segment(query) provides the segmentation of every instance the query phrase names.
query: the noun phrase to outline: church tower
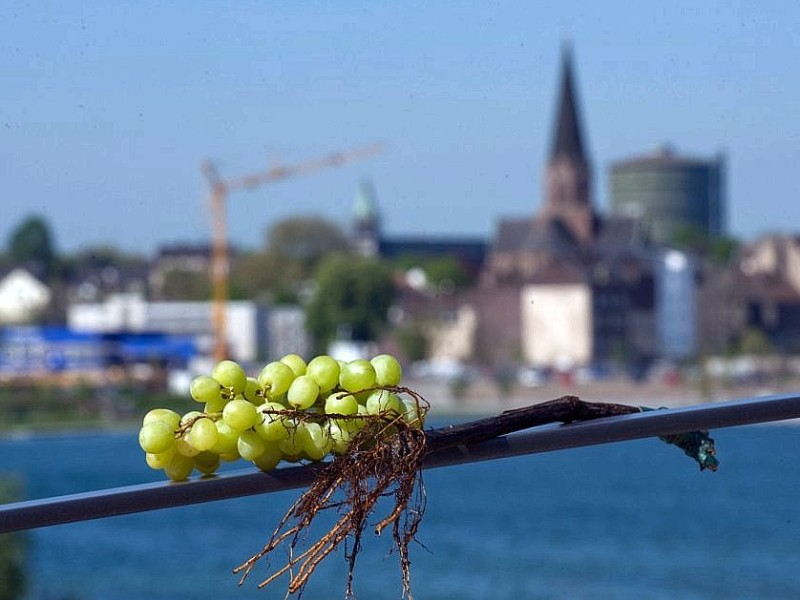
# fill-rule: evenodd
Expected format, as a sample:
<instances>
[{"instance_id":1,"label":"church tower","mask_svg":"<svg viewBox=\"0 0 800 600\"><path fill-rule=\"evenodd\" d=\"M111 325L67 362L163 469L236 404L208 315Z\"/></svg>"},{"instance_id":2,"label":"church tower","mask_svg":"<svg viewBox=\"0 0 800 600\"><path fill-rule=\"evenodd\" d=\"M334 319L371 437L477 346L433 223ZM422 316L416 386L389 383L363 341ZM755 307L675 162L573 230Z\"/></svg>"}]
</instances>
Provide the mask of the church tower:
<instances>
[{"instance_id":1,"label":"church tower","mask_svg":"<svg viewBox=\"0 0 800 600\"><path fill-rule=\"evenodd\" d=\"M380 238L381 234L380 219L374 187L370 181L362 180L358 189L353 207L353 239L356 252L362 256L371 257L378 256L380 249Z\"/></svg>"},{"instance_id":2,"label":"church tower","mask_svg":"<svg viewBox=\"0 0 800 600\"><path fill-rule=\"evenodd\" d=\"M578 111L570 49L565 47L562 54L561 78L555 126L545 176L545 201L541 216L544 220L556 220L562 223L580 244L592 241L595 217L591 200L591 168L585 152L581 124Z\"/></svg>"}]
</instances>

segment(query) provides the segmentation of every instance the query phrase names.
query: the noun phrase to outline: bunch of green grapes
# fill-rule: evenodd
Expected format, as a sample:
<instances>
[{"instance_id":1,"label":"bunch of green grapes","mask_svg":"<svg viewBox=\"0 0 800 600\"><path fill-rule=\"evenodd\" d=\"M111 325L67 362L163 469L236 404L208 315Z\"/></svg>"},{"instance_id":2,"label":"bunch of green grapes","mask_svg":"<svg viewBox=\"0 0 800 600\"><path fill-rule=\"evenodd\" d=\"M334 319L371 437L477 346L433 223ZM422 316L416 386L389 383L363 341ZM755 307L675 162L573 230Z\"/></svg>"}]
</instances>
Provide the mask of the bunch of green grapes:
<instances>
[{"instance_id":1,"label":"bunch of green grapes","mask_svg":"<svg viewBox=\"0 0 800 600\"><path fill-rule=\"evenodd\" d=\"M162 470L169 479L179 481L189 478L195 470L206 475L214 473L222 461L247 460L266 472L276 468L280 462L319 461L329 455L345 453L353 438L370 418L399 419L411 427L423 427L424 412L417 399L398 393L402 374L401 364L392 355L382 354L368 360L362 358L345 363L326 355L317 356L307 363L298 355L290 354L264 366L257 377L249 377L238 363L227 359L218 363L210 375L197 376L190 384L191 397L203 407L183 415L166 408L156 408L146 413L139 434L139 444L146 454L147 465Z\"/></svg>"}]
</instances>

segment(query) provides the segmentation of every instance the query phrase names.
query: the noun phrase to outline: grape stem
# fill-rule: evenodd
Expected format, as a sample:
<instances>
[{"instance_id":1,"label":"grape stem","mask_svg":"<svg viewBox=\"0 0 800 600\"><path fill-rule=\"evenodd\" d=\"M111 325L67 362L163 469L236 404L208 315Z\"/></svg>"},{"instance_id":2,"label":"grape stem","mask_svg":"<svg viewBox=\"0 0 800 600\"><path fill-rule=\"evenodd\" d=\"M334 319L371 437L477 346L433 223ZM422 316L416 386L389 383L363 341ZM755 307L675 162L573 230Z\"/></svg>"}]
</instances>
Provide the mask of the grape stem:
<instances>
[{"instance_id":1,"label":"grape stem","mask_svg":"<svg viewBox=\"0 0 800 600\"><path fill-rule=\"evenodd\" d=\"M176 439L181 437L191 429L191 428L198 420L206 418L215 421L222 417L222 412L216 412L214 413L201 413L191 417L181 424L175 432L174 435Z\"/></svg>"}]
</instances>

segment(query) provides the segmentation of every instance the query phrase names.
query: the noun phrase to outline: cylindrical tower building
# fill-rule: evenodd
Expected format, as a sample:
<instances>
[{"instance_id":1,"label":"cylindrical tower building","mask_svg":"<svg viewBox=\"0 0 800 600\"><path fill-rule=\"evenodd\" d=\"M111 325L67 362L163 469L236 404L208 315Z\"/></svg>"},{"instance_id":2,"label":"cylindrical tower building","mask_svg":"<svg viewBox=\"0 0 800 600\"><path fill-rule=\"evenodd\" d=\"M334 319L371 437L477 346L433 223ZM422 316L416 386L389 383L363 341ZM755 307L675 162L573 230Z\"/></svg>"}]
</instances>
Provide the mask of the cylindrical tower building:
<instances>
[{"instance_id":1,"label":"cylindrical tower building","mask_svg":"<svg viewBox=\"0 0 800 600\"><path fill-rule=\"evenodd\" d=\"M640 218L655 243L670 244L679 233L690 231L711 236L724 235L724 160L721 155L711 160L706 160L678 156L668 147L663 147L654 153L617 162L611 165L610 188L611 207L615 214Z\"/></svg>"}]
</instances>

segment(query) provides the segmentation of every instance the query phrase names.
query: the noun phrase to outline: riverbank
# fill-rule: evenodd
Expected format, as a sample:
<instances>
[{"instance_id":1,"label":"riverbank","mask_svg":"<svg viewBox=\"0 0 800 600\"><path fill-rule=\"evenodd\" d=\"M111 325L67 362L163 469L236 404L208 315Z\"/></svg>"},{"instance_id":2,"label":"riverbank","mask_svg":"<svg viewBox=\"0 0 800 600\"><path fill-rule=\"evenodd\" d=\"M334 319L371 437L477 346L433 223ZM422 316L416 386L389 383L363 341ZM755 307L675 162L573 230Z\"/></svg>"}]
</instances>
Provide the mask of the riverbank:
<instances>
[{"instance_id":1,"label":"riverbank","mask_svg":"<svg viewBox=\"0 0 800 600\"><path fill-rule=\"evenodd\" d=\"M139 389L131 387L106 387L39 385L31 383L0 386L0 435L10 436L68 431L107 431L139 425L142 415L152 408L160 406L172 407L183 412L193 409L195 403L187 396L177 396L158 390Z\"/></svg>"},{"instance_id":2,"label":"riverbank","mask_svg":"<svg viewBox=\"0 0 800 600\"><path fill-rule=\"evenodd\" d=\"M512 386L508 391L502 390L495 381L487 378L476 378L462 388L443 380L424 379L404 381L404 384L418 392L430 402L432 414L489 414L538 403L568 395L577 396L586 401L609 402L638 406L674 408L712 402L720 402L752 397L791 392L800 390L800 381L789 381L767 385L724 385L710 386L705 392L695 385L657 381L637 382L627 379L611 379L588 382L571 382L549 381L537 387Z\"/></svg>"}]
</instances>

